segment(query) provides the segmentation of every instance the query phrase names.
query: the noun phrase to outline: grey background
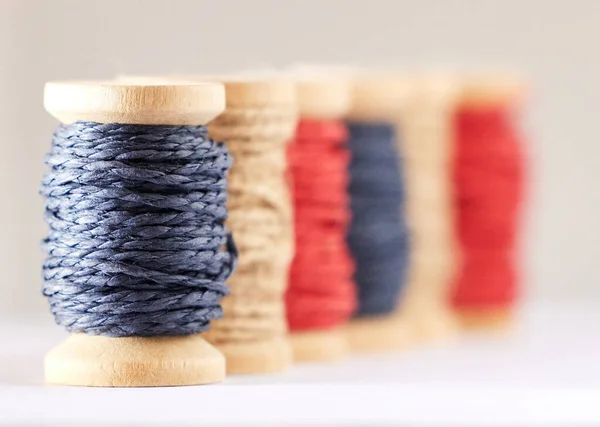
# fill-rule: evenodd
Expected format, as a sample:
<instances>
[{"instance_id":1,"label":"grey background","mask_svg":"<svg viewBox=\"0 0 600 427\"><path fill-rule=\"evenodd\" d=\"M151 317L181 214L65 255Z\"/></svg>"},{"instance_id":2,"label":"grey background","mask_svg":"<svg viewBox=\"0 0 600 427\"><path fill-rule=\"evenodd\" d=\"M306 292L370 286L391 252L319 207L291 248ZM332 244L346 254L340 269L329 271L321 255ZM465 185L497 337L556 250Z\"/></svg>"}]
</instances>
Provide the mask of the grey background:
<instances>
[{"instance_id":1,"label":"grey background","mask_svg":"<svg viewBox=\"0 0 600 427\"><path fill-rule=\"evenodd\" d=\"M42 90L44 81L55 79L110 77L117 73L193 73L231 71L241 68L287 65L291 62L360 63L368 65L441 66L458 65L519 67L529 75L532 85L526 123L531 138L530 204L527 212L524 254L529 298L600 298L600 226L600 141L597 134L600 93L600 1L506 0L502 1L354 0L163 1L155 0L52 1L0 0L0 311L5 312L47 312L45 303L39 294L41 256L38 243L44 233L42 202L36 191L44 168L42 160L56 122L42 110Z\"/></svg>"}]
</instances>

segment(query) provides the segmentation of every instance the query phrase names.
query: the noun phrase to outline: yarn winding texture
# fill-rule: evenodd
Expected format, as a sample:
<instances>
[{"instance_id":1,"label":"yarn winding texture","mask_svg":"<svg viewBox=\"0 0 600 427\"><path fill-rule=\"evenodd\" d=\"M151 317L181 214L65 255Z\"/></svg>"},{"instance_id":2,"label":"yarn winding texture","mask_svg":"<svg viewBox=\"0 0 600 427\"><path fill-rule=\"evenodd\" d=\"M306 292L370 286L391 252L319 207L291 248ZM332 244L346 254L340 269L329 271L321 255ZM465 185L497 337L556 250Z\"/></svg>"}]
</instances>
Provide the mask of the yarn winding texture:
<instances>
[{"instance_id":1,"label":"yarn winding texture","mask_svg":"<svg viewBox=\"0 0 600 427\"><path fill-rule=\"evenodd\" d=\"M358 304L357 317L389 315L396 310L404 285L409 255L409 232L405 218L405 192L402 167L403 161L396 148L394 126L386 123L348 123L350 136L348 144L351 154L351 161L349 166L350 180L349 188L351 211L351 219L347 240L356 268L354 278L358 291Z\"/></svg>"},{"instance_id":2,"label":"yarn winding texture","mask_svg":"<svg viewBox=\"0 0 600 427\"><path fill-rule=\"evenodd\" d=\"M455 282L454 305L460 308L494 308L511 306L518 294L518 271L516 255L519 223L524 180L523 140L516 128L512 109L503 107L471 108L464 107L456 114L456 150L454 166L455 198L457 213L456 225L463 258L462 267Z\"/></svg>"},{"instance_id":3,"label":"yarn winding texture","mask_svg":"<svg viewBox=\"0 0 600 427\"><path fill-rule=\"evenodd\" d=\"M208 138L206 128L201 126L153 126L78 122L71 125L62 125L54 132L51 150L45 161L51 169L43 178L41 193L45 198L45 218L51 230L42 244L47 257L43 265L43 293L48 299L56 321L70 331L115 337L133 336L188 335L208 330L210 320L221 317L220 299L228 292L225 283L236 263L235 246L224 225L227 215L226 174L232 161L223 145Z\"/></svg>"},{"instance_id":4,"label":"yarn winding texture","mask_svg":"<svg viewBox=\"0 0 600 427\"><path fill-rule=\"evenodd\" d=\"M356 298L352 279L353 267L345 239L349 221L348 174L349 153L346 147L347 131L343 123L336 121L302 119L298 125L295 137L290 145L289 155L292 180L295 218L295 254L290 273L290 286L286 295L287 319L291 331L321 330L339 326L347 322L355 308Z\"/></svg>"},{"instance_id":5,"label":"yarn winding texture","mask_svg":"<svg viewBox=\"0 0 600 427\"><path fill-rule=\"evenodd\" d=\"M206 337L213 344L264 341L284 336L287 331L285 319L284 293L288 283L288 272L293 253L293 238L292 207L288 188L286 152L288 139L293 132L297 120L295 112L272 107L237 109L229 108L209 125L209 133L213 138L224 141L235 160L229 176L229 218L227 224L235 236L240 256L237 270L228 281L232 293L222 301L225 313L221 320L215 322Z\"/></svg>"}]
</instances>

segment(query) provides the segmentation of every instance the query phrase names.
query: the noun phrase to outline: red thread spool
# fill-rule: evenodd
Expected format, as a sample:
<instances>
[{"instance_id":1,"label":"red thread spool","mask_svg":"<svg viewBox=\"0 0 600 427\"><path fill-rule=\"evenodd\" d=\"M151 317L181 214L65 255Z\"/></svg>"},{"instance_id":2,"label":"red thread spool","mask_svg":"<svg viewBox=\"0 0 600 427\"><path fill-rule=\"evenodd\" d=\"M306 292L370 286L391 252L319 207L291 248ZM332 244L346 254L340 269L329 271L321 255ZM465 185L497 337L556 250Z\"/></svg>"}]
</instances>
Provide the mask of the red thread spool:
<instances>
[{"instance_id":1,"label":"red thread spool","mask_svg":"<svg viewBox=\"0 0 600 427\"><path fill-rule=\"evenodd\" d=\"M296 361L324 361L340 359L347 353L347 339L343 329L355 307L355 292L352 280L353 267L345 239L349 218L347 188L348 182L347 169L349 154L345 148L347 133L344 124L336 119L345 113L349 105L349 94L347 86L343 83L323 80L298 81L298 97L301 120L298 125L296 135L289 145L289 161L295 221L295 243L296 249L290 272L290 281L286 296L287 317Z\"/></svg>"},{"instance_id":2,"label":"red thread spool","mask_svg":"<svg viewBox=\"0 0 600 427\"><path fill-rule=\"evenodd\" d=\"M462 253L462 265L456 281L453 302L465 326L484 327L506 326L510 320L514 303L518 295L519 272L516 263L519 214L523 190L524 168L523 141L515 123L515 101L522 91L521 85L514 83L477 82L471 86L466 84L464 100L456 114L456 138L454 172L457 234Z\"/></svg>"}]
</instances>

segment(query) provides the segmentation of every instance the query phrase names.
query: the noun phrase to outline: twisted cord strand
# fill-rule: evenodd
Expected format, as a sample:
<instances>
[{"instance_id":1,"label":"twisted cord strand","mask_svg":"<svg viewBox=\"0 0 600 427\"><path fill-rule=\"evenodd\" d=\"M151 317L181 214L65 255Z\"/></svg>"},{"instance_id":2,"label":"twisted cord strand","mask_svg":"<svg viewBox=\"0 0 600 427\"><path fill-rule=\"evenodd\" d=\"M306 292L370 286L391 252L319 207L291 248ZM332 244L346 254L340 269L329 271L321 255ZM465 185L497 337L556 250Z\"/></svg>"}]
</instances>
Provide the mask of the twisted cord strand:
<instances>
[{"instance_id":1,"label":"twisted cord strand","mask_svg":"<svg viewBox=\"0 0 600 427\"><path fill-rule=\"evenodd\" d=\"M209 125L209 135L225 142L229 151L237 160L230 171L227 227L235 234L240 257L238 268L228 281L231 292L223 301L224 317L214 322L206 338L215 345L263 341L282 338L287 331L283 295L288 283L288 273L293 251L292 209L286 176L287 163L285 157L288 140L293 131L296 120L296 114L283 108L229 108Z\"/></svg>"},{"instance_id":2,"label":"twisted cord strand","mask_svg":"<svg viewBox=\"0 0 600 427\"><path fill-rule=\"evenodd\" d=\"M47 256L43 266L43 293L48 299L56 321L70 331L116 337L129 336L184 335L207 331L210 321L221 316L220 300L227 292L225 282L236 263L236 249L223 224L227 217L226 173L232 162L224 146L209 139L203 126L151 126L78 122L71 125L61 125L54 133L51 150L46 160L51 170L44 176L40 192L45 198L45 217L50 229L42 246Z\"/></svg>"}]
</instances>

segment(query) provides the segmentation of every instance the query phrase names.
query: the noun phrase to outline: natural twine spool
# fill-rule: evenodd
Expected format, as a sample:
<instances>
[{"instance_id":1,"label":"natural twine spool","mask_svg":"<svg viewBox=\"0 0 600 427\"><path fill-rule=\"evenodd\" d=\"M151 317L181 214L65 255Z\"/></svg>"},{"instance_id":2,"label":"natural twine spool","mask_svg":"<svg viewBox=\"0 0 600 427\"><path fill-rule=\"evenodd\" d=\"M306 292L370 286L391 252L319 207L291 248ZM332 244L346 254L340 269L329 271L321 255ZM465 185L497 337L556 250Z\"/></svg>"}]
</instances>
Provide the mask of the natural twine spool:
<instances>
[{"instance_id":1,"label":"natural twine spool","mask_svg":"<svg viewBox=\"0 0 600 427\"><path fill-rule=\"evenodd\" d=\"M399 127L402 136L400 140L405 159L407 191L407 213L411 231L411 253L408 285L402 307L402 311L410 321L415 340L439 338L454 334L457 324L449 306L450 286L455 272L457 248L453 230L452 186L450 177L453 140L453 121L458 89L457 84L449 78L429 76L411 78L411 97L401 115Z\"/></svg>"},{"instance_id":2,"label":"natural twine spool","mask_svg":"<svg viewBox=\"0 0 600 427\"><path fill-rule=\"evenodd\" d=\"M287 330L283 295L287 287L289 268L293 253L293 230L291 202L286 174L287 170L286 151L287 143L293 134L297 120L295 88L292 83L279 80L239 80L222 79L226 90L227 106L225 112L209 125L209 134L213 139L225 142L235 161L229 173L228 203L229 217L227 225L235 237L239 253L238 269L227 282L232 292L223 300L224 318L214 322L206 338L223 352L227 359L227 372L231 374L279 372L288 367L292 359L291 348L286 335Z\"/></svg>"}]
</instances>

